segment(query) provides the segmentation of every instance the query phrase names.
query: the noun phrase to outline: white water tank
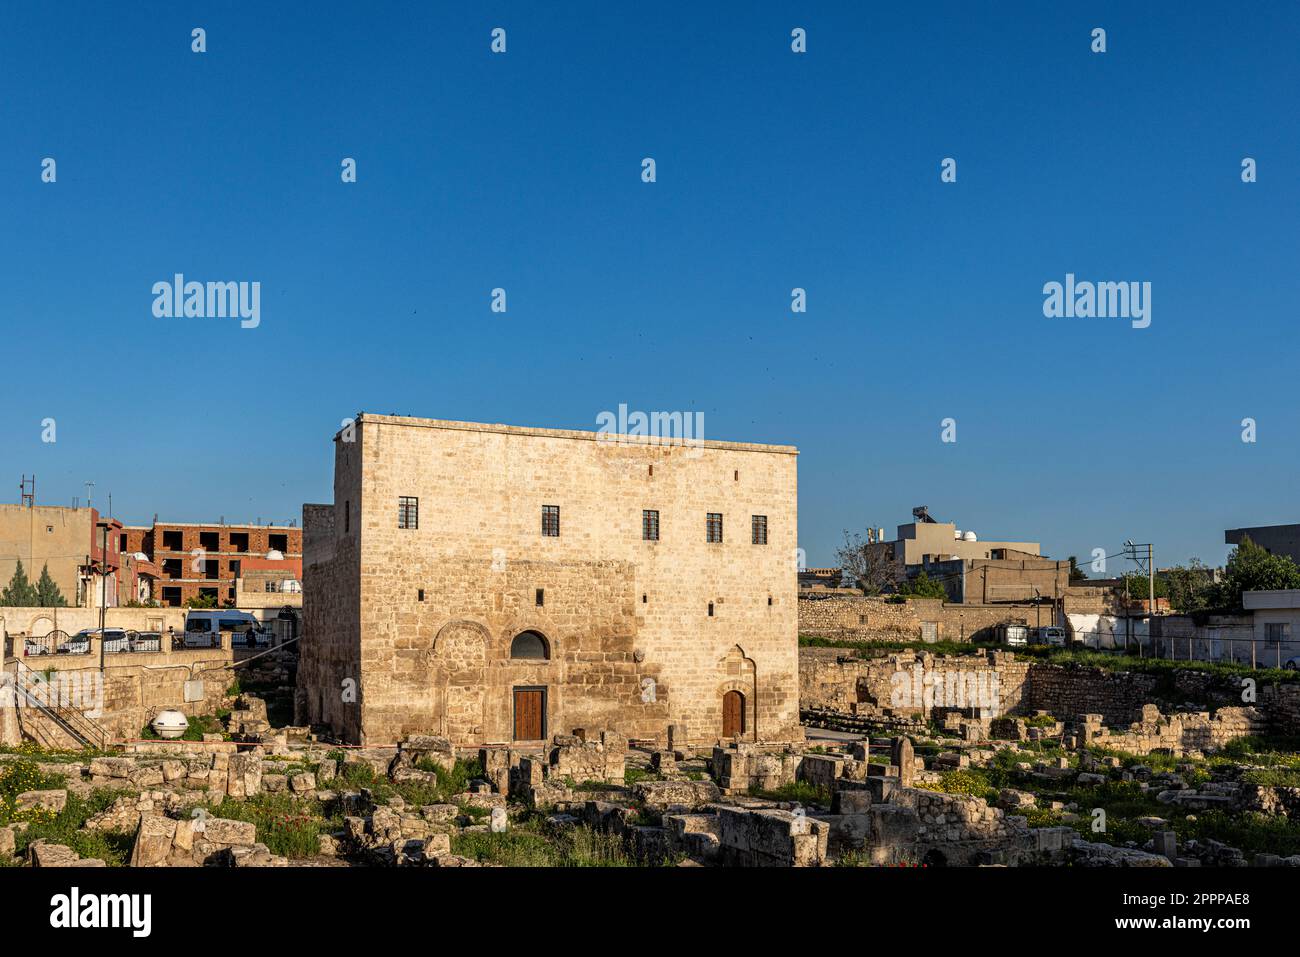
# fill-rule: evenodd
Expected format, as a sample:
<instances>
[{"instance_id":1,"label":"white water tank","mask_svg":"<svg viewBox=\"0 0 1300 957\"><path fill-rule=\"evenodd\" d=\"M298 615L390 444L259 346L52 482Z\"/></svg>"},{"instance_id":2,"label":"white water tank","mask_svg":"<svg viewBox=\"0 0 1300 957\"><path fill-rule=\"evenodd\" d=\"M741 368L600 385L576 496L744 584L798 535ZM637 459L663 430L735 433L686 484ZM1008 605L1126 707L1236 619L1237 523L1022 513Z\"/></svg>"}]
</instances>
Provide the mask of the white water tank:
<instances>
[{"instance_id":1,"label":"white water tank","mask_svg":"<svg viewBox=\"0 0 1300 957\"><path fill-rule=\"evenodd\" d=\"M266 560L278 560L276 561L284 560L284 555L281 551L274 549L270 549L266 555Z\"/></svg>"},{"instance_id":2,"label":"white water tank","mask_svg":"<svg viewBox=\"0 0 1300 957\"><path fill-rule=\"evenodd\" d=\"M958 529L954 529L954 540L961 540L963 536L962 530Z\"/></svg>"},{"instance_id":3,"label":"white water tank","mask_svg":"<svg viewBox=\"0 0 1300 957\"><path fill-rule=\"evenodd\" d=\"M968 542L977 542L977 537L975 531L965 531L962 536L962 540Z\"/></svg>"},{"instance_id":4,"label":"white water tank","mask_svg":"<svg viewBox=\"0 0 1300 957\"><path fill-rule=\"evenodd\" d=\"M153 730L161 737L165 739L178 739L184 734L188 727L188 721L183 713L173 710L166 710L159 713L152 722Z\"/></svg>"}]
</instances>

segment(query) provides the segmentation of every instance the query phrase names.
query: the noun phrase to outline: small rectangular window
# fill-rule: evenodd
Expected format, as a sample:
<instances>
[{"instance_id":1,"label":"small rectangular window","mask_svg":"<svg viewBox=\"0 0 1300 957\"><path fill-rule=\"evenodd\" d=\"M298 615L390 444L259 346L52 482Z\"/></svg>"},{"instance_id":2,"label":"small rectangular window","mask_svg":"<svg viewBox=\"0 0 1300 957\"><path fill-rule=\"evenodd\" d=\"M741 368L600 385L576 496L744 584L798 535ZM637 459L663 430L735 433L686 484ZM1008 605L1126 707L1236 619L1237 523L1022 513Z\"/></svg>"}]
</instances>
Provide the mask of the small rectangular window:
<instances>
[{"instance_id":1,"label":"small rectangular window","mask_svg":"<svg viewBox=\"0 0 1300 957\"><path fill-rule=\"evenodd\" d=\"M643 540L652 541L659 541L659 512L656 510L643 510Z\"/></svg>"},{"instance_id":2,"label":"small rectangular window","mask_svg":"<svg viewBox=\"0 0 1300 957\"><path fill-rule=\"evenodd\" d=\"M714 614L714 602L709 602L708 605L708 616L713 618Z\"/></svg>"},{"instance_id":3,"label":"small rectangular window","mask_svg":"<svg viewBox=\"0 0 1300 957\"><path fill-rule=\"evenodd\" d=\"M707 513L706 518L706 541L710 543L721 543L723 540L723 517L721 513Z\"/></svg>"},{"instance_id":4,"label":"small rectangular window","mask_svg":"<svg viewBox=\"0 0 1300 957\"><path fill-rule=\"evenodd\" d=\"M752 543L758 545L765 545L768 543L767 538L767 517L764 515L754 515L752 518Z\"/></svg>"},{"instance_id":5,"label":"small rectangular window","mask_svg":"<svg viewBox=\"0 0 1300 957\"><path fill-rule=\"evenodd\" d=\"M544 605L544 589L538 588L535 594L535 604L540 607Z\"/></svg>"},{"instance_id":6,"label":"small rectangular window","mask_svg":"<svg viewBox=\"0 0 1300 957\"><path fill-rule=\"evenodd\" d=\"M400 496L399 500L398 529L418 529L418 497Z\"/></svg>"},{"instance_id":7,"label":"small rectangular window","mask_svg":"<svg viewBox=\"0 0 1300 957\"><path fill-rule=\"evenodd\" d=\"M1289 623L1266 623L1265 627L1266 633L1266 639L1269 643L1276 644L1289 640Z\"/></svg>"},{"instance_id":8,"label":"small rectangular window","mask_svg":"<svg viewBox=\"0 0 1300 957\"><path fill-rule=\"evenodd\" d=\"M560 510L558 506L544 505L542 509L542 535L545 537L559 537L560 533Z\"/></svg>"},{"instance_id":9,"label":"small rectangular window","mask_svg":"<svg viewBox=\"0 0 1300 957\"><path fill-rule=\"evenodd\" d=\"M345 534L350 531L350 501L345 500L344 525Z\"/></svg>"},{"instance_id":10,"label":"small rectangular window","mask_svg":"<svg viewBox=\"0 0 1300 957\"><path fill-rule=\"evenodd\" d=\"M417 589L417 598L419 602L425 601L425 593L424 589Z\"/></svg>"}]
</instances>

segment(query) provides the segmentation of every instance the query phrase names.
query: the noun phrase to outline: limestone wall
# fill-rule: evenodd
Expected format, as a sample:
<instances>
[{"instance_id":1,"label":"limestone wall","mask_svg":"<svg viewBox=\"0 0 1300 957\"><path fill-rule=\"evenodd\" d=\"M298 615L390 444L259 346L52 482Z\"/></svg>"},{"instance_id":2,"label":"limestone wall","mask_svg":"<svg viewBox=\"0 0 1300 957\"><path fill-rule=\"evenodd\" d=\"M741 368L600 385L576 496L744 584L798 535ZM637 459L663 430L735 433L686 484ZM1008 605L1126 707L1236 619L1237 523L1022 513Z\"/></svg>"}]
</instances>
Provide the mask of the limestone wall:
<instances>
[{"instance_id":1,"label":"limestone wall","mask_svg":"<svg viewBox=\"0 0 1300 957\"><path fill-rule=\"evenodd\" d=\"M992 638L998 625L1009 622L1050 625L1054 623L1050 605L993 604L989 605L948 603L935 599L909 599L904 602L895 602L879 597L833 594L822 596L804 593L798 601L799 634L855 641L891 641L924 639L929 632L935 640L968 641Z\"/></svg>"}]
</instances>

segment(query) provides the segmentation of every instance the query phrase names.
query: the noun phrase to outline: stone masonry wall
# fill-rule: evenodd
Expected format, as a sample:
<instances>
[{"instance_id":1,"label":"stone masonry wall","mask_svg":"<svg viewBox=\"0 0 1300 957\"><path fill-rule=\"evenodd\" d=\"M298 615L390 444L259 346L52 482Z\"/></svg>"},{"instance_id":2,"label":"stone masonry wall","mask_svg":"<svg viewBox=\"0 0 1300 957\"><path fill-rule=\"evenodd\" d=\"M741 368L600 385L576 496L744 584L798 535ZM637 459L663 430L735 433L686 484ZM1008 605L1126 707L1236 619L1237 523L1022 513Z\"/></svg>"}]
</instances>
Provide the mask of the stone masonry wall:
<instances>
[{"instance_id":1,"label":"stone masonry wall","mask_svg":"<svg viewBox=\"0 0 1300 957\"><path fill-rule=\"evenodd\" d=\"M935 599L909 599L904 602L890 602L886 598L837 594L824 596L802 595L798 601L799 634L855 641L884 641L915 640L923 637L923 624L933 624L935 640L966 641L992 637L997 626L1008 622L1053 624L1051 606L1004 604L987 605L948 603Z\"/></svg>"}]
</instances>

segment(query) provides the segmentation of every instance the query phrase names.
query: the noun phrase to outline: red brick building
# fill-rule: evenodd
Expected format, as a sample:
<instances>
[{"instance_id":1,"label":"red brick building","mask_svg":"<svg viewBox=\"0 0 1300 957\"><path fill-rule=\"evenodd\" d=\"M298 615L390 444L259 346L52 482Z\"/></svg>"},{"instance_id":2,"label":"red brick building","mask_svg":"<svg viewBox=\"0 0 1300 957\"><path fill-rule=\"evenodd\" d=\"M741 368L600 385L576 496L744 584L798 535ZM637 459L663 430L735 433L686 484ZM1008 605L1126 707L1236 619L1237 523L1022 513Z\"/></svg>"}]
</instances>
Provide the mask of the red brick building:
<instances>
[{"instance_id":1,"label":"red brick building","mask_svg":"<svg viewBox=\"0 0 1300 957\"><path fill-rule=\"evenodd\" d=\"M201 595L211 595L219 606L236 600L236 582L246 561L264 559L272 552L278 552L284 559L301 561L302 531L299 527L267 525L234 525L155 522L153 526L123 526L120 532L120 551L128 554L143 553L159 568L160 578L154 590L154 598L164 606L178 607Z\"/></svg>"}]
</instances>

